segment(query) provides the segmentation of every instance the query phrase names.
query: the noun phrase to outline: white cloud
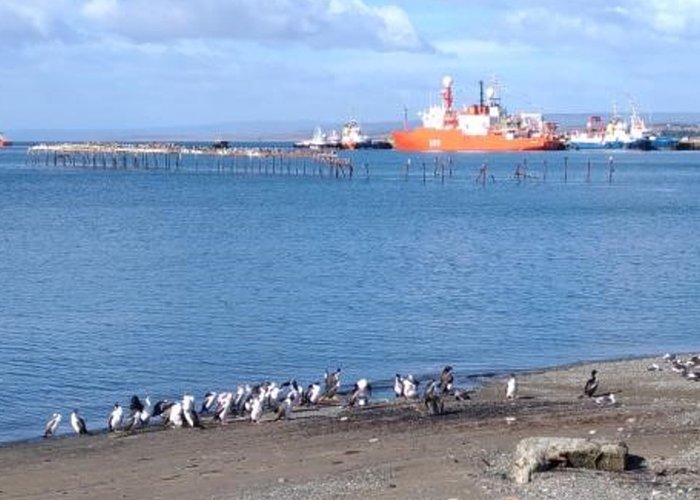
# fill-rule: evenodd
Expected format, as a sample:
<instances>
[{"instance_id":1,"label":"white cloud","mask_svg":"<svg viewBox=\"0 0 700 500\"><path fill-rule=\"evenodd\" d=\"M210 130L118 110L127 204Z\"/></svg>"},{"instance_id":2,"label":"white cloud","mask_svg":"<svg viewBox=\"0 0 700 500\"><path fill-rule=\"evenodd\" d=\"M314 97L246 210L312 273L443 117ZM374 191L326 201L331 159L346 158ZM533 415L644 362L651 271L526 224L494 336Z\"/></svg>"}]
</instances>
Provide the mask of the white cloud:
<instances>
[{"instance_id":1,"label":"white cloud","mask_svg":"<svg viewBox=\"0 0 700 500\"><path fill-rule=\"evenodd\" d=\"M271 43L292 41L320 48L335 47L382 50L421 51L429 49L429 45L419 36L408 15L402 8L393 5L371 6L361 0L271 0L263 2L256 0L151 0L89 0L82 5L81 13L86 22L108 33L136 41L166 42L178 39L215 39L248 40Z\"/></svg>"}]
</instances>

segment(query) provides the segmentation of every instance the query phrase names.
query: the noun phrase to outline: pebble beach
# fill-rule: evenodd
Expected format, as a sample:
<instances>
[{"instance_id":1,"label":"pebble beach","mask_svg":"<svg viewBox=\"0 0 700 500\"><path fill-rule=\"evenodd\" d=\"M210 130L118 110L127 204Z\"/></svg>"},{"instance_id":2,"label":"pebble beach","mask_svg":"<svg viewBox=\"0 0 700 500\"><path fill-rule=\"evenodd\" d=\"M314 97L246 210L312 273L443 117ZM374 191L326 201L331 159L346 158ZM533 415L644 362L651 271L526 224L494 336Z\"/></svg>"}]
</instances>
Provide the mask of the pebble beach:
<instances>
[{"instance_id":1,"label":"pebble beach","mask_svg":"<svg viewBox=\"0 0 700 500\"><path fill-rule=\"evenodd\" d=\"M297 409L288 421L274 422L271 415L257 424L235 419L223 425L204 420L204 429L166 429L154 425L142 431L59 438L5 445L0 448L1 496L5 498L79 498L306 499L346 498L489 499L686 499L700 498L700 384L672 372L670 365L659 357L570 366L518 375L519 389L516 401L504 400L504 378L489 379L466 402L448 398L444 415L432 416L420 402L373 400L364 408L325 406L317 410ZM628 471L618 473L558 468L534 475L530 484L516 485L511 477L513 451L522 438L536 436L591 437L625 441L629 449ZM598 404L594 398L580 398L582 385L593 368L599 370L600 394L616 393L616 404ZM661 370L647 370L655 362Z\"/></svg>"}]
</instances>

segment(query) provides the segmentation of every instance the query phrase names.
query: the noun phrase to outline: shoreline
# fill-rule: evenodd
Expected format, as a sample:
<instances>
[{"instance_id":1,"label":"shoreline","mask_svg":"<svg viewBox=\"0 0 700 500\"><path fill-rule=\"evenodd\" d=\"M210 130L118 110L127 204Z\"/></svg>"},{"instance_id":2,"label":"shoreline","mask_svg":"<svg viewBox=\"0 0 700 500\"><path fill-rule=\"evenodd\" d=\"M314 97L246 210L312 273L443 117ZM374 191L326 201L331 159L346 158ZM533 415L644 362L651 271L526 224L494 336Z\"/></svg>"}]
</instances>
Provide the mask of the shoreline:
<instances>
[{"instance_id":1,"label":"shoreline","mask_svg":"<svg viewBox=\"0 0 700 500\"><path fill-rule=\"evenodd\" d=\"M700 384L682 378L657 356L604 362L598 361L519 375L519 399L511 402L503 401L503 377L492 377L466 401L449 400L443 416L429 416L420 403L390 402L353 410L331 407L326 410L294 413L288 422L270 422L270 415L260 424L233 420L223 426L207 424L206 430L187 429L65 437L0 446L0 468L3 472L2 493L10 497L41 498L58 495L65 497L136 498L153 497L239 499L286 498L458 498L465 500L484 498L600 498L698 498L700 488ZM547 436L616 438L627 442L630 454L641 457L643 464L621 474L566 469L537 474L530 484L516 486L508 477L515 447L522 437ZM620 400L614 405L598 405L592 399L578 397L591 367L598 369L601 382L600 392L618 391ZM662 365L663 371L646 371L650 362Z\"/></svg>"},{"instance_id":2,"label":"shoreline","mask_svg":"<svg viewBox=\"0 0 700 500\"><path fill-rule=\"evenodd\" d=\"M455 378L460 389L479 390L493 381L513 373L519 377L531 375L536 375L554 371L571 369L598 363L607 364L630 361L653 359L661 358L664 354L651 354L633 355L618 357L604 358L600 360L583 360L540 368L514 370L492 371L472 374L461 376L457 372ZM390 404L393 394L393 379L380 380L377 386L380 397L372 398L376 401L385 400ZM37 436L5 441L0 441L0 452L5 447L45 442L44 438L38 432ZM72 431L65 430L70 424L65 418L62 423L63 431L51 438L55 440L75 437ZM438 377L440 373L413 374L420 381ZM105 426L90 431L91 435L107 434L107 427ZM353 386L347 384L342 386L339 394L346 395ZM695 351L674 352L681 357L689 355ZM42 430L44 422L38 422L36 428ZM374 386L375 382L370 381Z\"/></svg>"}]
</instances>

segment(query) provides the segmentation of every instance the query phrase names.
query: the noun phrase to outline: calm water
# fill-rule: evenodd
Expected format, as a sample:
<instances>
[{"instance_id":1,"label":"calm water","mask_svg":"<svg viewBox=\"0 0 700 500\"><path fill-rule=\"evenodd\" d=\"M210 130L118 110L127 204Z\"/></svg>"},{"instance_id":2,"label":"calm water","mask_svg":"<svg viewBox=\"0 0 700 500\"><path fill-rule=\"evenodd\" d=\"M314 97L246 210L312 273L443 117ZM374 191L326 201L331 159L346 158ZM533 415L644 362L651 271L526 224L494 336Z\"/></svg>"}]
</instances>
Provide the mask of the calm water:
<instances>
[{"instance_id":1,"label":"calm water","mask_svg":"<svg viewBox=\"0 0 700 500\"><path fill-rule=\"evenodd\" d=\"M147 391L154 399L235 387L236 383L295 377L305 384L319 379L326 368L343 367L345 383L361 376L387 382L395 372L433 373L449 362L461 376L548 366L569 362L677 350L697 350L700 319L700 155L689 153L614 153L614 183L607 184L607 153L470 154L453 156L453 177L433 177L433 155L413 155L408 180L402 172L407 156L389 151L355 153L356 176L352 181L313 177L236 175L196 172L72 170L26 165L23 147L0 151L0 408L0 442L40 436L47 416L55 410L64 413L63 433L71 408L80 407L90 427L102 427L113 403ZM534 178L519 184L511 178L515 164L526 158ZM485 158L496 181L483 187L473 182ZM562 181L564 156L569 156L568 183ZM586 160L592 160L591 182L586 182ZM428 163L424 184L421 161Z\"/></svg>"}]
</instances>

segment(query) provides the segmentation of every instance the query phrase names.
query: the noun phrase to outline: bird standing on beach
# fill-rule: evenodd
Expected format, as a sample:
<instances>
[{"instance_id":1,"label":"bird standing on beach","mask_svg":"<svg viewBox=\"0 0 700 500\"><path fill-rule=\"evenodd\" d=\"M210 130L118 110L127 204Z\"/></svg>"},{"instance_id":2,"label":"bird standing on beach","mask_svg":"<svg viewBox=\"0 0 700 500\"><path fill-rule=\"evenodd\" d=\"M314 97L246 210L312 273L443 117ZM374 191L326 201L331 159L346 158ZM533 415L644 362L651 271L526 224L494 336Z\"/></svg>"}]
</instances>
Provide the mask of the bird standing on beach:
<instances>
[{"instance_id":1,"label":"bird standing on beach","mask_svg":"<svg viewBox=\"0 0 700 500\"><path fill-rule=\"evenodd\" d=\"M107 424L109 432L113 432L121 428L123 416L123 410L119 403L115 403L113 408L108 418Z\"/></svg>"},{"instance_id":2,"label":"bird standing on beach","mask_svg":"<svg viewBox=\"0 0 700 500\"><path fill-rule=\"evenodd\" d=\"M597 370L593 369L591 373L591 377L587 381L584 387L584 392L585 396L589 397L593 397L595 393L598 388L599 382L597 378Z\"/></svg>"},{"instance_id":3,"label":"bird standing on beach","mask_svg":"<svg viewBox=\"0 0 700 500\"><path fill-rule=\"evenodd\" d=\"M507 382L505 392L507 400L513 400L517 399L517 384L516 379L514 374L511 374Z\"/></svg>"},{"instance_id":4,"label":"bird standing on beach","mask_svg":"<svg viewBox=\"0 0 700 500\"><path fill-rule=\"evenodd\" d=\"M88 434L88 433L84 419L80 416L77 409L74 409L70 416L71 426L75 433L79 435Z\"/></svg>"},{"instance_id":5,"label":"bird standing on beach","mask_svg":"<svg viewBox=\"0 0 700 500\"><path fill-rule=\"evenodd\" d=\"M433 415L443 414L444 408L442 383L434 380L430 380L427 385L423 397L424 406L429 409L430 413Z\"/></svg>"},{"instance_id":6,"label":"bird standing on beach","mask_svg":"<svg viewBox=\"0 0 700 500\"><path fill-rule=\"evenodd\" d=\"M407 377L403 378L402 382L403 388L403 396L407 399L413 399L418 397L418 386L420 382L415 380L414 376L410 373Z\"/></svg>"},{"instance_id":7,"label":"bird standing on beach","mask_svg":"<svg viewBox=\"0 0 700 500\"><path fill-rule=\"evenodd\" d=\"M207 391L203 399L199 414L209 414L215 406L217 399L217 393L215 392Z\"/></svg>"},{"instance_id":8,"label":"bird standing on beach","mask_svg":"<svg viewBox=\"0 0 700 500\"><path fill-rule=\"evenodd\" d=\"M340 387L340 375L341 369L337 368L336 372L325 372L325 382L324 397L329 399L334 398L336 394Z\"/></svg>"},{"instance_id":9,"label":"bird standing on beach","mask_svg":"<svg viewBox=\"0 0 700 500\"><path fill-rule=\"evenodd\" d=\"M441 391L444 394L448 393L452 390L453 386L454 377L453 372L453 368L448 365L443 368L440 377L440 383L439 383Z\"/></svg>"},{"instance_id":10,"label":"bird standing on beach","mask_svg":"<svg viewBox=\"0 0 700 500\"><path fill-rule=\"evenodd\" d=\"M198 415L195 409L195 403L194 396L190 395L183 395L182 406L184 420L190 427L195 428L202 428Z\"/></svg>"},{"instance_id":11,"label":"bird standing on beach","mask_svg":"<svg viewBox=\"0 0 700 500\"><path fill-rule=\"evenodd\" d=\"M396 399L401 397L404 396L403 387L403 378L398 372L395 376L393 387Z\"/></svg>"},{"instance_id":12,"label":"bird standing on beach","mask_svg":"<svg viewBox=\"0 0 700 500\"><path fill-rule=\"evenodd\" d=\"M307 403L305 404L316 405L319 403L322 394L321 391L321 387L319 383L311 383L303 393L302 404Z\"/></svg>"},{"instance_id":13,"label":"bird standing on beach","mask_svg":"<svg viewBox=\"0 0 700 500\"><path fill-rule=\"evenodd\" d=\"M61 421L62 417L60 413L53 413L52 417L48 421L45 426L45 431L42 437L47 438L53 436L58 428Z\"/></svg>"},{"instance_id":14,"label":"bird standing on beach","mask_svg":"<svg viewBox=\"0 0 700 500\"><path fill-rule=\"evenodd\" d=\"M360 378L355 384L353 388L348 397L348 406L352 407L356 405L361 406L365 406L368 404L369 400L372 390L371 386L366 378Z\"/></svg>"}]
</instances>

